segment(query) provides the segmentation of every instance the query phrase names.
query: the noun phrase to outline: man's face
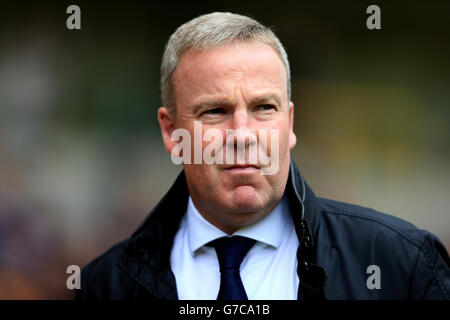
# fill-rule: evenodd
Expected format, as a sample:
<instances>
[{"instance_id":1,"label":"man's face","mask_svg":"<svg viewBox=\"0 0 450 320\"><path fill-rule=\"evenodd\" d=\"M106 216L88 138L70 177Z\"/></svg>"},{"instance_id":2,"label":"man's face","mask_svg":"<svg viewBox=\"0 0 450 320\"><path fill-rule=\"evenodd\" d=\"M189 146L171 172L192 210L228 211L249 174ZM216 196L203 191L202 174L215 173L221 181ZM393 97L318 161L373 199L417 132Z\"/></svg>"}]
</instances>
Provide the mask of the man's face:
<instances>
[{"instance_id":1,"label":"man's face","mask_svg":"<svg viewBox=\"0 0 450 320\"><path fill-rule=\"evenodd\" d=\"M248 153L246 157L246 165L237 166L228 164L207 164L202 160L201 164L184 164L185 175L190 194L196 207L206 220L230 234L242 227L252 224L271 212L283 195L288 177L290 158L290 150L295 146L296 138L293 132L293 103L288 101L287 90L286 70L281 60L273 49L263 43L237 43L201 51L188 51L183 54L172 77L173 95L177 107L175 119L164 106L158 110L158 116L166 149L171 153L177 142L170 139L173 130L181 128L188 130L192 138L192 155L194 155L194 121L201 121L203 132L211 128L219 130L223 135L224 153L226 153L226 129L253 131L258 138L262 128L268 132L267 156L277 151L279 155L278 169L275 174L267 175L261 174L261 164L248 165ZM279 141L278 145L270 143L271 129L277 130ZM210 142L203 141L201 145L203 151Z\"/></svg>"}]
</instances>

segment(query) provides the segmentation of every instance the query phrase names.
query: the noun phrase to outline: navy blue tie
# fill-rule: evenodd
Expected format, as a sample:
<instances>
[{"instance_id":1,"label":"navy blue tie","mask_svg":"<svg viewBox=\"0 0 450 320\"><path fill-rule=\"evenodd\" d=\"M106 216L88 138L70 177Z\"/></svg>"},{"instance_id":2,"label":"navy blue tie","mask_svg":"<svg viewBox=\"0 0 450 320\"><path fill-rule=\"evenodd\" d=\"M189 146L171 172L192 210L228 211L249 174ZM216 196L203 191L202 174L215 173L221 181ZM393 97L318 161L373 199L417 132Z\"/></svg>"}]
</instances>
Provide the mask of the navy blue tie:
<instances>
[{"instance_id":1,"label":"navy blue tie","mask_svg":"<svg viewBox=\"0 0 450 320\"><path fill-rule=\"evenodd\" d=\"M215 248L219 262L221 275L220 288L218 295L217 300L248 300L240 275L240 266L244 257L255 243L255 240L239 236L235 236L231 237L225 237L217 239L207 245Z\"/></svg>"}]
</instances>

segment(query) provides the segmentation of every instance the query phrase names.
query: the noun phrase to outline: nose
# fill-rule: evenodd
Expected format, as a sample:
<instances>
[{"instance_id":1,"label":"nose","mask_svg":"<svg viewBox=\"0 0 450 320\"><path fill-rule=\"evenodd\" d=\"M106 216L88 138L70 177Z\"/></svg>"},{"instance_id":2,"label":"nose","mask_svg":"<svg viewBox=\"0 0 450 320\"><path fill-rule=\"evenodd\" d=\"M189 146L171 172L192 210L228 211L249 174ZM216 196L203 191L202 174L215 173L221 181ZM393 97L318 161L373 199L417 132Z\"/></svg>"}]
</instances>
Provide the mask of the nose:
<instances>
[{"instance_id":1,"label":"nose","mask_svg":"<svg viewBox=\"0 0 450 320\"><path fill-rule=\"evenodd\" d=\"M235 108L232 118L231 129L227 134L227 144L231 144L227 147L233 147L238 149L246 148L250 146L254 146L257 141L255 130L252 129L251 119L246 106L245 106ZM246 150L240 150L244 152Z\"/></svg>"},{"instance_id":2,"label":"nose","mask_svg":"<svg viewBox=\"0 0 450 320\"><path fill-rule=\"evenodd\" d=\"M249 116L246 107L239 107L234 110L234 111L232 119L232 124L231 128L236 130L239 129L247 129L247 128L249 124Z\"/></svg>"}]
</instances>

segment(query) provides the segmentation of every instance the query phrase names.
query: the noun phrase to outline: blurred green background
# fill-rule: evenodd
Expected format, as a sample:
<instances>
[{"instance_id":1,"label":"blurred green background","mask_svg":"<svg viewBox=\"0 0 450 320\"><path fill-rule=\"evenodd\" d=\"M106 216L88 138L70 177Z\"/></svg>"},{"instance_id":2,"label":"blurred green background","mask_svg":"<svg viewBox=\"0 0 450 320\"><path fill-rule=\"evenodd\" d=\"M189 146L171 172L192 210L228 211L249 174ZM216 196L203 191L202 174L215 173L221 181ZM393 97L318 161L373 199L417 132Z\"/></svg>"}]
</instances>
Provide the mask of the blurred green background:
<instances>
[{"instance_id":1,"label":"blurred green background","mask_svg":"<svg viewBox=\"0 0 450 320\"><path fill-rule=\"evenodd\" d=\"M175 2L169 1L50 1L0 1L0 299L69 298L74 294L66 288L66 266L73 264L82 266L131 233L168 189L181 168L172 164L161 141L155 110L161 105L159 94L159 68L164 45L177 26L201 14L216 11L228 11L248 15L273 28L287 49L292 70L293 101L295 105L295 131L299 141L292 155L317 195L367 206L398 216L434 233L450 248L450 42L450 1L383 2L353 1L224 1ZM370 31L366 27L366 7L374 3L381 7L381 30ZM81 7L81 30L71 31L66 28L66 9L72 3Z\"/></svg>"}]
</instances>

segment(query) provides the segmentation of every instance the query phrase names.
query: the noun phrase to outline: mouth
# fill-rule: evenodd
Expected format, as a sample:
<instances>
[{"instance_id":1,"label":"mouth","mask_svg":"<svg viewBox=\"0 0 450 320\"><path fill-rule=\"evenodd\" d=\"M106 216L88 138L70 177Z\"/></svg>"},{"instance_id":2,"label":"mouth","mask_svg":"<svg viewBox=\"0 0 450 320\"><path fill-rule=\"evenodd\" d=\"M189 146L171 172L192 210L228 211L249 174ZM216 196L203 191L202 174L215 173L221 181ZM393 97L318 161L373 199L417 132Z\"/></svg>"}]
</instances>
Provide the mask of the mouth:
<instances>
[{"instance_id":1,"label":"mouth","mask_svg":"<svg viewBox=\"0 0 450 320\"><path fill-rule=\"evenodd\" d=\"M240 172L245 173L243 172L248 172L259 171L260 169L260 167L256 165L246 164L236 164L234 165L227 166L222 170L229 172L236 172L236 173Z\"/></svg>"}]
</instances>

